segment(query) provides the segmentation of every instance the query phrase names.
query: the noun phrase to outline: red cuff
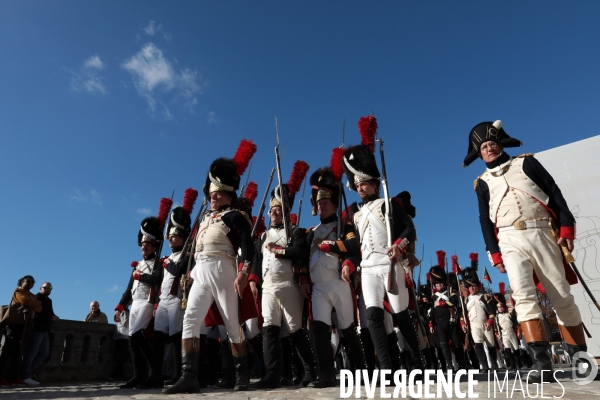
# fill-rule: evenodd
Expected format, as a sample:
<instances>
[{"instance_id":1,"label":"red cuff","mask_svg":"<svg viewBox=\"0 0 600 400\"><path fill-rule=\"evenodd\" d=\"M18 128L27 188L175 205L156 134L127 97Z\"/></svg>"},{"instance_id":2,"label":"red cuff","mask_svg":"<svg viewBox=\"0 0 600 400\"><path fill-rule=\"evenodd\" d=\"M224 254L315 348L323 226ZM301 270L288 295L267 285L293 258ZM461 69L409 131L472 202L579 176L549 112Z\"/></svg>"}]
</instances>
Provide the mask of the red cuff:
<instances>
[{"instance_id":1,"label":"red cuff","mask_svg":"<svg viewBox=\"0 0 600 400\"><path fill-rule=\"evenodd\" d=\"M141 275L137 272L135 272L133 276L134 280L139 280L140 276Z\"/></svg>"},{"instance_id":2,"label":"red cuff","mask_svg":"<svg viewBox=\"0 0 600 400\"><path fill-rule=\"evenodd\" d=\"M488 319L486 323L489 324L493 325L494 324L494 320L490 318L491 319Z\"/></svg>"},{"instance_id":3,"label":"red cuff","mask_svg":"<svg viewBox=\"0 0 600 400\"><path fill-rule=\"evenodd\" d=\"M432 322L429 322L428 326L431 328L435 327L434 326Z\"/></svg>"},{"instance_id":4,"label":"red cuff","mask_svg":"<svg viewBox=\"0 0 600 400\"><path fill-rule=\"evenodd\" d=\"M321 243L319 246L319 250L325 252L330 252L331 250L330 251L331 246L329 244Z\"/></svg>"},{"instance_id":5,"label":"red cuff","mask_svg":"<svg viewBox=\"0 0 600 400\"><path fill-rule=\"evenodd\" d=\"M115 311L119 311L122 312L124 311L124 307L120 304L119 304L115 307Z\"/></svg>"},{"instance_id":6,"label":"red cuff","mask_svg":"<svg viewBox=\"0 0 600 400\"><path fill-rule=\"evenodd\" d=\"M300 285L301 285L305 283L311 284L310 275L306 274L305 274L299 276L299 281Z\"/></svg>"},{"instance_id":7,"label":"red cuff","mask_svg":"<svg viewBox=\"0 0 600 400\"><path fill-rule=\"evenodd\" d=\"M248 279L248 281L251 281L256 283L257 285L260 282L259 277L255 274L249 274Z\"/></svg>"},{"instance_id":8,"label":"red cuff","mask_svg":"<svg viewBox=\"0 0 600 400\"><path fill-rule=\"evenodd\" d=\"M492 254L488 252L489 257L491 262L494 266L498 264L503 262L502 256L501 252L497 252Z\"/></svg>"},{"instance_id":9,"label":"red cuff","mask_svg":"<svg viewBox=\"0 0 600 400\"><path fill-rule=\"evenodd\" d=\"M239 272L243 272L247 275L251 274L250 273L251 267L250 263L240 262L238 265L238 274Z\"/></svg>"},{"instance_id":10,"label":"red cuff","mask_svg":"<svg viewBox=\"0 0 600 400\"><path fill-rule=\"evenodd\" d=\"M158 302L154 304L154 309L155 311L158 307L159 303Z\"/></svg>"},{"instance_id":11,"label":"red cuff","mask_svg":"<svg viewBox=\"0 0 600 400\"><path fill-rule=\"evenodd\" d=\"M403 253L407 248L408 244L408 240L406 240L400 237L394 243L394 245L396 245L400 246L400 249Z\"/></svg>"},{"instance_id":12,"label":"red cuff","mask_svg":"<svg viewBox=\"0 0 600 400\"><path fill-rule=\"evenodd\" d=\"M405 275L406 287L409 289L413 287L413 283L411 278L409 274L407 272Z\"/></svg>"},{"instance_id":13,"label":"red cuff","mask_svg":"<svg viewBox=\"0 0 600 400\"><path fill-rule=\"evenodd\" d=\"M465 326L466 326L466 325L465 321L461 320L460 322L461 328Z\"/></svg>"},{"instance_id":14,"label":"red cuff","mask_svg":"<svg viewBox=\"0 0 600 400\"><path fill-rule=\"evenodd\" d=\"M439 300L438 304L443 307L446 306L446 302L443 300Z\"/></svg>"},{"instance_id":15,"label":"red cuff","mask_svg":"<svg viewBox=\"0 0 600 400\"><path fill-rule=\"evenodd\" d=\"M571 239L571 240L575 239L575 229L574 227L564 226L560 228L560 237L566 239Z\"/></svg>"},{"instance_id":16,"label":"red cuff","mask_svg":"<svg viewBox=\"0 0 600 400\"><path fill-rule=\"evenodd\" d=\"M342 266L348 266L350 270L350 274L352 274L356 271L356 267L353 263L353 262L349 260L345 260L342 264Z\"/></svg>"}]
</instances>

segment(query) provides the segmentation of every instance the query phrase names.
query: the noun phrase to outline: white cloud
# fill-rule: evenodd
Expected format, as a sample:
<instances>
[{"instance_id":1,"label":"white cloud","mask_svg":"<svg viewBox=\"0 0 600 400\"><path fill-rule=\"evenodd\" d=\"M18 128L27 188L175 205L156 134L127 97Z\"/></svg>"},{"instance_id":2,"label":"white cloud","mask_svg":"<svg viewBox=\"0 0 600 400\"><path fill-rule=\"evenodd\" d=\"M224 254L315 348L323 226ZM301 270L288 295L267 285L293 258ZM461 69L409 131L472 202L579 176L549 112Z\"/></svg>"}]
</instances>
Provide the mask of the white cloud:
<instances>
[{"instance_id":1,"label":"white cloud","mask_svg":"<svg viewBox=\"0 0 600 400\"><path fill-rule=\"evenodd\" d=\"M106 94L107 92L103 82L103 77L99 71L105 68L104 64L98 55L94 55L84 61L84 62L77 72L67 69L67 71L73 75L70 83L73 91L84 91L90 93L96 92Z\"/></svg>"},{"instance_id":2,"label":"white cloud","mask_svg":"<svg viewBox=\"0 0 600 400\"><path fill-rule=\"evenodd\" d=\"M171 34L167 33L163 28L162 24L160 24L156 25L154 21L150 21L148 25L142 29L147 35L152 36L153 36L158 33L161 33L165 40L170 41L171 39Z\"/></svg>"},{"instance_id":3,"label":"white cloud","mask_svg":"<svg viewBox=\"0 0 600 400\"><path fill-rule=\"evenodd\" d=\"M151 209L149 208L140 208L136 210L136 212L142 215L150 215L151 211Z\"/></svg>"},{"instance_id":4,"label":"white cloud","mask_svg":"<svg viewBox=\"0 0 600 400\"><path fill-rule=\"evenodd\" d=\"M173 65L164 55L162 50L151 42L144 45L141 50L123 63L122 67L132 75L134 84L140 96L146 100L152 114L159 112L165 119L173 119L173 114L159 96L168 93L174 93L173 101L177 102L182 99L183 106L193 113L195 106L198 102L196 95L202 92L199 82L201 78L196 71L186 68L178 72ZM159 111L158 104L162 106Z\"/></svg>"},{"instance_id":5,"label":"white cloud","mask_svg":"<svg viewBox=\"0 0 600 400\"><path fill-rule=\"evenodd\" d=\"M146 32L145 33L153 37L156 32L156 29L154 21L150 21L149 25L142 29ZM159 28L161 27L159 24Z\"/></svg>"},{"instance_id":6,"label":"white cloud","mask_svg":"<svg viewBox=\"0 0 600 400\"><path fill-rule=\"evenodd\" d=\"M215 124L217 121L216 117L216 113L213 111L209 111L208 114L207 122L209 126L210 125Z\"/></svg>"},{"instance_id":7,"label":"white cloud","mask_svg":"<svg viewBox=\"0 0 600 400\"><path fill-rule=\"evenodd\" d=\"M80 189L75 189L74 194L69 197L73 201L84 203L92 203L102 207L103 205L102 199L100 195L97 190L92 189L89 193L83 193Z\"/></svg>"},{"instance_id":8,"label":"white cloud","mask_svg":"<svg viewBox=\"0 0 600 400\"><path fill-rule=\"evenodd\" d=\"M113 286L107 289L108 292L114 292L118 290L120 288L116 285Z\"/></svg>"}]
</instances>

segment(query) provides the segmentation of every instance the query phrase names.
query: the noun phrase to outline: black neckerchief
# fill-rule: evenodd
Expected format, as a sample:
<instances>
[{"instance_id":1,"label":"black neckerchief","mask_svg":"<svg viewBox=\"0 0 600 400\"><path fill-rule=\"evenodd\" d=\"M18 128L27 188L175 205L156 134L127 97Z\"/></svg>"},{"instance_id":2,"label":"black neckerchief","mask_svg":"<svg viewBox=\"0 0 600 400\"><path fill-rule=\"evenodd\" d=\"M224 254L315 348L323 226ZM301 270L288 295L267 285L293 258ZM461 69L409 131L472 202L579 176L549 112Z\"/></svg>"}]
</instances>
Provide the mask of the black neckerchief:
<instances>
[{"instance_id":1,"label":"black neckerchief","mask_svg":"<svg viewBox=\"0 0 600 400\"><path fill-rule=\"evenodd\" d=\"M277 229L280 230L278 229L282 229L284 228L284 224L282 222L281 224L275 225L271 225L271 228Z\"/></svg>"},{"instance_id":2,"label":"black neckerchief","mask_svg":"<svg viewBox=\"0 0 600 400\"><path fill-rule=\"evenodd\" d=\"M489 169L492 169L510 160L511 157L505 152L503 152L497 159L489 163L486 163L486 167Z\"/></svg>"},{"instance_id":3,"label":"black neckerchief","mask_svg":"<svg viewBox=\"0 0 600 400\"><path fill-rule=\"evenodd\" d=\"M155 253L150 254L148 257L144 257L144 260L147 261L153 260L155 257Z\"/></svg>"},{"instance_id":4,"label":"black neckerchief","mask_svg":"<svg viewBox=\"0 0 600 400\"><path fill-rule=\"evenodd\" d=\"M179 247L172 248L172 252L174 253L181 252L183 250L183 246L177 246Z\"/></svg>"},{"instance_id":5,"label":"black neckerchief","mask_svg":"<svg viewBox=\"0 0 600 400\"><path fill-rule=\"evenodd\" d=\"M324 219L320 219L321 224L327 224L333 222L337 220L337 214L334 213L334 214Z\"/></svg>"},{"instance_id":6,"label":"black neckerchief","mask_svg":"<svg viewBox=\"0 0 600 400\"><path fill-rule=\"evenodd\" d=\"M362 205L364 205L372 201L379 199L379 195L376 193L370 196L369 196L367 200L362 202Z\"/></svg>"}]
</instances>

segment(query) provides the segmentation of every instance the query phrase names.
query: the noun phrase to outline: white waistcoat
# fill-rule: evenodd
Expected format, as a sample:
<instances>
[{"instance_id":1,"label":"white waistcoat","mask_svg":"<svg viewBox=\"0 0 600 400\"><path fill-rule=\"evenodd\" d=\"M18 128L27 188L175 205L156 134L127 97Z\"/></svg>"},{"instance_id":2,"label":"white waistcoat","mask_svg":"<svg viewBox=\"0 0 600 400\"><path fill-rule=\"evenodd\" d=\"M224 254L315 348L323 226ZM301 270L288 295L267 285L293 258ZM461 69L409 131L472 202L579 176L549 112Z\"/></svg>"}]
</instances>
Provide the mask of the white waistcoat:
<instances>
[{"instance_id":1,"label":"white waistcoat","mask_svg":"<svg viewBox=\"0 0 600 400\"><path fill-rule=\"evenodd\" d=\"M263 281L268 273L270 276L270 281L277 282L284 282L293 281L292 261L281 258L277 258L275 254L265 249L265 245L269 243L273 243L282 247L287 247L287 243L285 231L283 228L279 229L271 228L263 234L266 235L261 251L263 255L262 268Z\"/></svg>"},{"instance_id":2,"label":"white waistcoat","mask_svg":"<svg viewBox=\"0 0 600 400\"><path fill-rule=\"evenodd\" d=\"M488 169L479 177L488 184L490 197L489 210L490 219L496 226L500 227L505 225L500 225L497 221L499 217L504 217L508 211L509 203L502 208L504 215L499 215L499 209L503 200L507 196L516 204L521 206L523 210L528 207L534 206L537 200L546 205L548 204L549 196L542 191L525 173L523 170L524 157L518 157L510 160L493 169ZM502 223L507 223L513 216L509 214L507 218L502 219ZM515 218L525 220L519 214L515 214ZM514 193L519 193L519 199L514 199ZM505 173L502 172L504 167L508 167ZM518 207L514 212L519 212ZM514 219L509 225L517 219Z\"/></svg>"},{"instance_id":3,"label":"white waistcoat","mask_svg":"<svg viewBox=\"0 0 600 400\"><path fill-rule=\"evenodd\" d=\"M362 258L361 267L370 267L389 264L389 260L386 251L388 247L387 238L387 231L383 211L384 203L384 199L377 199L364 205L358 212L354 214L354 223L358 231L361 244L361 250Z\"/></svg>"},{"instance_id":4,"label":"white waistcoat","mask_svg":"<svg viewBox=\"0 0 600 400\"><path fill-rule=\"evenodd\" d=\"M201 252L205 254L219 254L228 256L233 258L237 257L232 244L227 235L230 230L224 222L221 217L234 210L226 210L224 211L220 211L212 212L204 216L199 228L196 238L196 253Z\"/></svg>"},{"instance_id":5,"label":"white waistcoat","mask_svg":"<svg viewBox=\"0 0 600 400\"><path fill-rule=\"evenodd\" d=\"M313 283L325 282L334 279L341 279L339 275L339 270L340 262L339 257L336 253L330 252L324 252L320 250L314 244L315 239L336 240L336 236L335 227L337 227L337 221L326 224L319 224L314 230L313 243L311 243L311 255L309 264L311 279Z\"/></svg>"},{"instance_id":6,"label":"white waistcoat","mask_svg":"<svg viewBox=\"0 0 600 400\"><path fill-rule=\"evenodd\" d=\"M165 267L164 271L163 280L161 286L161 290L160 299L163 300L173 296L170 293L170 291L175 278ZM171 254L165 261L166 263L173 262L177 262L181 256L181 252L177 252ZM180 298L182 293L181 294L181 289L179 286L177 293L177 297Z\"/></svg>"},{"instance_id":7,"label":"white waistcoat","mask_svg":"<svg viewBox=\"0 0 600 400\"><path fill-rule=\"evenodd\" d=\"M497 316L497 320L499 325L504 332L513 331L513 324L509 313L498 313Z\"/></svg>"},{"instance_id":8,"label":"white waistcoat","mask_svg":"<svg viewBox=\"0 0 600 400\"><path fill-rule=\"evenodd\" d=\"M469 321L474 322L483 322L488 321L489 315L482 302L482 294L475 294L473 295L469 295L467 301L467 306L466 304L469 320Z\"/></svg>"},{"instance_id":9,"label":"white waistcoat","mask_svg":"<svg viewBox=\"0 0 600 400\"><path fill-rule=\"evenodd\" d=\"M138 280L134 280L132 288L132 300L148 300L149 295L150 291L151 285L141 282ZM145 273L151 275L154 263L154 260L149 261L143 260L138 262L137 266L135 268L139 273L140 275Z\"/></svg>"}]
</instances>

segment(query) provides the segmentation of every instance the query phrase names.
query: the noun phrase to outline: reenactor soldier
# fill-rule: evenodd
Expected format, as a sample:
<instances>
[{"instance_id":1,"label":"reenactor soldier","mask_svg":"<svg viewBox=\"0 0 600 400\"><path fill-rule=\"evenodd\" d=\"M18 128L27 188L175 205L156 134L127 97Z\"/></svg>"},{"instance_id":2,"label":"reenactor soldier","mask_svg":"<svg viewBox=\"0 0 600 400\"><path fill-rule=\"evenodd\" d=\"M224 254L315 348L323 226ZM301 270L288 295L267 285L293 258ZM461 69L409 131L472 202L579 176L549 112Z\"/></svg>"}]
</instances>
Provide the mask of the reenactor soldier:
<instances>
[{"instance_id":1,"label":"reenactor soldier","mask_svg":"<svg viewBox=\"0 0 600 400\"><path fill-rule=\"evenodd\" d=\"M126 289L115 310L114 321L118 323L120 315L128 306L131 301L131 308L129 318L129 344L134 370L134 377L119 387L122 389L134 388L144 383L152 372L152 349L150 343L144 335L144 332L152 320L156 294L154 287L161 284L163 275L162 263L156 261L156 254L163 235L161 223L157 217L147 217L142 221L138 236L138 244L141 248L143 259L132 263L133 270Z\"/></svg>"},{"instance_id":2,"label":"reenactor soldier","mask_svg":"<svg viewBox=\"0 0 600 400\"><path fill-rule=\"evenodd\" d=\"M263 351L266 372L265 377L255 384L257 388L276 388L281 386L281 361L282 349L280 339L282 321L288 328L294 346L303 362L305 373L301 385L305 386L316 379L316 364L308 336L303 326L303 311L304 301L298 282L298 273L306 252L306 231L298 227L292 227L291 220L286 222L291 232L289 241L284 222L284 206L285 215L289 216L294 199L308 170L308 164L298 160L294 166L289 182L272 190L269 212L271 227L261 237L257 243L250 284L253 288L262 281L262 296L261 305L263 320Z\"/></svg>"},{"instance_id":3,"label":"reenactor soldier","mask_svg":"<svg viewBox=\"0 0 600 400\"><path fill-rule=\"evenodd\" d=\"M489 368L486 353L484 347L484 342L487 347L492 370L498 370L497 357L494 334L494 319L496 315L496 307L494 299L492 295L483 293L481 289L481 283L477 275L477 270L470 267L464 269L462 273L463 281L469 292L467 300L466 309L468 321L468 326L473 339L475 351L479 360L483 372L487 372ZM467 324L463 318L461 318L461 327L467 334Z\"/></svg>"},{"instance_id":4,"label":"reenactor soldier","mask_svg":"<svg viewBox=\"0 0 600 400\"><path fill-rule=\"evenodd\" d=\"M507 362L507 369L512 370L518 369L518 365L521 364L519 342L516 333L518 326L516 315L509 313L508 311L506 299L504 291L504 283L502 282L499 287L500 291L494 294L498 312L496 320L499 327L502 342L504 349L504 355Z\"/></svg>"},{"instance_id":5,"label":"reenactor soldier","mask_svg":"<svg viewBox=\"0 0 600 400\"><path fill-rule=\"evenodd\" d=\"M428 277L428 284L422 285L419 286L419 313L423 322L424 326L428 327L427 330L427 336L429 344L428 350L432 368L446 370L446 361L442 351L440 342L435 331L435 325L433 332L428 328L432 326L433 313L432 315L431 310L432 308L431 297L432 299L431 288Z\"/></svg>"},{"instance_id":6,"label":"reenactor soldier","mask_svg":"<svg viewBox=\"0 0 600 400\"><path fill-rule=\"evenodd\" d=\"M572 252L575 235L575 221L560 190L547 170L529 153L514 158L505 153L503 148L520 146L522 142L509 136L504 130L501 121L479 123L469 133L468 153L464 160L464 167L480 157L485 162L487 170L475 180L474 187L478 200L481 227L490 261L502 272L507 272L513 294L517 316L534 362L535 373L529 374L529 381L539 382L543 379L540 371L544 370L547 377L553 380L550 346L543 322L543 315L538 303L535 283L541 284L548 295L556 312L560 333L572 352L587 350L580 312L571 293L569 285L578 281L572 269L564 262L560 246L564 245Z\"/></svg>"},{"instance_id":7,"label":"reenactor soldier","mask_svg":"<svg viewBox=\"0 0 600 400\"><path fill-rule=\"evenodd\" d=\"M438 251L438 265L431 268L429 272L431 279L431 283L435 289L432 295L432 301L431 310L432 320L429 326L431 333L436 332L441 346L442 352L447 363L447 368L452 368L452 351L450 347L450 341L452 341L457 362L460 369L468 369L465 359L464 351L460 337L457 323L459 302L459 295L453 287L448 285L448 277L444 268L445 262L444 260L445 254L442 250L443 255L440 260Z\"/></svg>"},{"instance_id":8,"label":"reenactor soldier","mask_svg":"<svg viewBox=\"0 0 600 400\"><path fill-rule=\"evenodd\" d=\"M354 217L355 232L361 245L361 282L371 337L379 360L380 368L392 370L393 366L384 321L384 302L388 300L394 321L399 328L410 350L413 367L419 369L423 368L417 335L408 309L409 303L409 295L405 270L400 266L401 255L415 239L416 232L413 223L401 205L391 201L392 215L392 247L388 246L387 234L386 209L384 199L380 198L380 173L374 156L375 138L377 123L373 116L361 118L359 122L359 130L361 134L361 145L351 146L344 151L342 164L351 190L357 191L362 201ZM388 276L391 262L395 269L398 294L393 294L386 291Z\"/></svg>"},{"instance_id":9,"label":"reenactor soldier","mask_svg":"<svg viewBox=\"0 0 600 400\"><path fill-rule=\"evenodd\" d=\"M308 267L301 269L300 280L304 296L311 301L315 346L319 369L319 379L308 386L320 388L337 385L331 378L334 374L333 356L330 345L332 313L334 309L337 319L337 326L349 351L355 369L365 369L362 344L356 330L356 296L352 286L351 276L356 272L356 266L360 260L360 248L352 230L340 234L339 230L344 230L348 226L340 220L337 213L340 194L340 182L343 172L340 164L339 175L335 176L332 169L328 167L319 169L311 175L309 182L312 187L311 200L314 214L319 214L320 224L307 231L307 251Z\"/></svg>"},{"instance_id":10,"label":"reenactor soldier","mask_svg":"<svg viewBox=\"0 0 600 400\"><path fill-rule=\"evenodd\" d=\"M182 377L176 384L163 390L164 394L193 393L200 391L197 378L199 363L199 344L202 324L211 307L214 302L224 323L229 338L236 377L234 391L247 390L249 385L246 357L247 349L240 323L240 307L238 296L252 302L250 290L245 291L254 253L250 225L244 216L235 208L236 192L239 188L240 179L256 150L256 144L243 139L233 159L219 158L211 164L203 191L205 195L210 198L210 209L202 218L195 240L195 255L196 267L191 271L192 284L183 323L182 344Z\"/></svg>"}]
</instances>

